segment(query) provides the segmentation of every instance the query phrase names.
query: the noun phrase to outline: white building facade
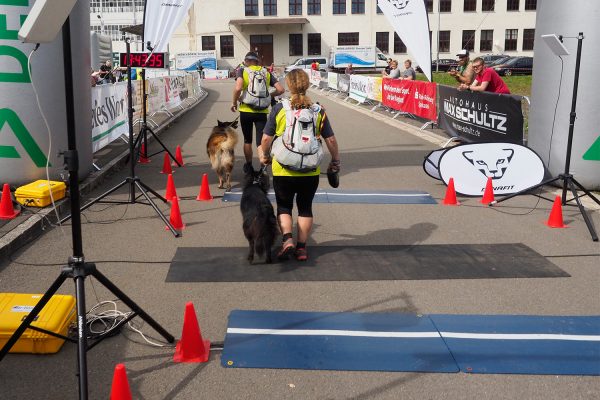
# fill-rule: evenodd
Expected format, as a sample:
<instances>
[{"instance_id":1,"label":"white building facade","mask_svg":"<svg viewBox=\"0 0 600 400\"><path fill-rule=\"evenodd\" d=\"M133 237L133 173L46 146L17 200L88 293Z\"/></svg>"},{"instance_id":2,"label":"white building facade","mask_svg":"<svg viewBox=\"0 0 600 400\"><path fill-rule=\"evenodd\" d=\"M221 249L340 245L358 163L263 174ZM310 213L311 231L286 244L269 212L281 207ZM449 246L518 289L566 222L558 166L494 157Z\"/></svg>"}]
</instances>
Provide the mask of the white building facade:
<instances>
[{"instance_id":1,"label":"white building facade","mask_svg":"<svg viewBox=\"0 0 600 400\"><path fill-rule=\"evenodd\" d=\"M264 64L288 65L299 57L328 56L330 47L340 45L375 45L392 58L403 60L411 57L410 51L397 36L385 17L378 9L376 0L195 0L186 21L179 26L170 42L171 58L180 52L216 50L219 68L235 67L249 50L257 50ZM454 58L459 49L466 48L476 55L482 54L533 55L537 0L425 0L429 18L430 34L432 38L432 58ZM91 22L94 29L100 30L100 14L107 32L107 26L124 25L129 17L129 24L142 23L144 13L136 7L144 0L92 0ZM115 51L120 51L120 44L113 44ZM119 8L127 9L120 13Z\"/></svg>"}]
</instances>

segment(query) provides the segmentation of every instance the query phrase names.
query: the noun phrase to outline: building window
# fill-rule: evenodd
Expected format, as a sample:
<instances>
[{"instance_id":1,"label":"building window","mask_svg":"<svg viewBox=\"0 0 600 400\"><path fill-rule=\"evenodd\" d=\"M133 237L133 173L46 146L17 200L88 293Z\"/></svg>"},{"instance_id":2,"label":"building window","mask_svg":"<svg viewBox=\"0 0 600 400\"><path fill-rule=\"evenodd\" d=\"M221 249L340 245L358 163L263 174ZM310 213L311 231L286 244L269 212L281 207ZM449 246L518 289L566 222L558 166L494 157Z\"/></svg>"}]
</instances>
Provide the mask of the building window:
<instances>
[{"instance_id":1,"label":"building window","mask_svg":"<svg viewBox=\"0 0 600 400\"><path fill-rule=\"evenodd\" d=\"M258 0L245 0L245 16L257 16L259 15L258 4Z\"/></svg>"},{"instance_id":2,"label":"building window","mask_svg":"<svg viewBox=\"0 0 600 400\"><path fill-rule=\"evenodd\" d=\"M463 30L462 33L462 49L466 49L470 51L474 51L475 30Z\"/></svg>"},{"instance_id":3,"label":"building window","mask_svg":"<svg viewBox=\"0 0 600 400\"><path fill-rule=\"evenodd\" d=\"M289 34L289 55L292 56L302 56L303 52L302 34Z\"/></svg>"},{"instance_id":4,"label":"building window","mask_svg":"<svg viewBox=\"0 0 600 400\"><path fill-rule=\"evenodd\" d=\"M518 0L507 0L507 11L519 11L519 5L520 1Z\"/></svg>"},{"instance_id":5,"label":"building window","mask_svg":"<svg viewBox=\"0 0 600 400\"><path fill-rule=\"evenodd\" d=\"M351 13L354 14L365 14L365 0L352 0L351 7Z\"/></svg>"},{"instance_id":6,"label":"building window","mask_svg":"<svg viewBox=\"0 0 600 400\"><path fill-rule=\"evenodd\" d=\"M528 11L536 10L537 2L537 0L525 0L525 10Z\"/></svg>"},{"instance_id":7,"label":"building window","mask_svg":"<svg viewBox=\"0 0 600 400\"><path fill-rule=\"evenodd\" d=\"M264 16L276 16L277 14L277 0L263 0Z\"/></svg>"},{"instance_id":8,"label":"building window","mask_svg":"<svg viewBox=\"0 0 600 400\"><path fill-rule=\"evenodd\" d=\"M220 54L222 58L229 57L234 57L234 46L233 35L222 35L224 36L220 36Z\"/></svg>"},{"instance_id":9,"label":"building window","mask_svg":"<svg viewBox=\"0 0 600 400\"><path fill-rule=\"evenodd\" d=\"M379 6L376 4L376 13L379 14L383 14L383 13Z\"/></svg>"},{"instance_id":10,"label":"building window","mask_svg":"<svg viewBox=\"0 0 600 400\"><path fill-rule=\"evenodd\" d=\"M494 39L494 31L491 29L483 29L481 32L481 37L479 40L479 51L492 51L492 46Z\"/></svg>"},{"instance_id":11,"label":"building window","mask_svg":"<svg viewBox=\"0 0 600 400\"><path fill-rule=\"evenodd\" d=\"M101 0L90 0L90 13L100 13L107 12L105 13L130 12L143 12L144 10L145 0L115 0L111 1Z\"/></svg>"},{"instance_id":12,"label":"building window","mask_svg":"<svg viewBox=\"0 0 600 400\"><path fill-rule=\"evenodd\" d=\"M359 43L359 33L357 32L340 32L342 33L338 33L338 44L339 46L348 45L358 45Z\"/></svg>"},{"instance_id":13,"label":"building window","mask_svg":"<svg viewBox=\"0 0 600 400\"><path fill-rule=\"evenodd\" d=\"M333 14L346 14L346 0L333 0Z\"/></svg>"},{"instance_id":14,"label":"building window","mask_svg":"<svg viewBox=\"0 0 600 400\"><path fill-rule=\"evenodd\" d=\"M440 2L439 6L440 8L440 12L451 12L451 8L452 2L451 0L439 0Z\"/></svg>"},{"instance_id":15,"label":"building window","mask_svg":"<svg viewBox=\"0 0 600 400\"><path fill-rule=\"evenodd\" d=\"M397 34L398 33L394 33L394 53L397 54L403 54L407 53L407 49L405 45L401 39Z\"/></svg>"},{"instance_id":16,"label":"building window","mask_svg":"<svg viewBox=\"0 0 600 400\"><path fill-rule=\"evenodd\" d=\"M523 34L523 41L522 50L532 50L534 49L534 45L535 29L524 29Z\"/></svg>"},{"instance_id":17,"label":"building window","mask_svg":"<svg viewBox=\"0 0 600 400\"><path fill-rule=\"evenodd\" d=\"M307 11L308 15L320 15L321 13L321 0L307 0Z\"/></svg>"},{"instance_id":18,"label":"building window","mask_svg":"<svg viewBox=\"0 0 600 400\"><path fill-rule=\"evenodd\" d=\"M505 38L505 45L504 47L505 51L513 51L517 50L518 29L506 29Z\"/></svg>"},{"instance_id":19,"label":"building window","mask_svg":"<svg viewBox=\"0 0 600 400\"><path fill-rule=\"evenodd\" d=\"M97 33L109 36L114 41L123 41L124 38L128 38L132 41L141 41L141 36L135 35L128 33L123 32L122 29L130 27L130 24L118 24L114 25L110 24L104 26L103 30L101 25L97 25L91 26L91 30Z\"/></svg>"},{"instance_id":20,"label":"building window","mask_svg":"<svg viewBox=\"0 0 600 400\"><path fill-rule=\"evenodd\" d=\"M428 13L432 13L433 11L433 0L425 0L425 4L426 10Z\"/></svg>"},{"instance_id":21,"label":"building window","mask_svg":"<svg viewBox=\"0 0 600 400\"><path fill-rule=\"evenodd\" d=\"M308 50L307 54L310 55L321 55L321 34L319 33L308 33L307 36Z\"/></svg>"},{"instance_id":22,"label":"building window","mask_svg":"<svg viewBox=\"0 0 600 400\"><path fill-rule=\"evenodd\" d=\"M302 0L289 0L289 15L302 15Z\"/></svg>"},{"instance_id":23,"label":"building window","mask_svg":"<svg viewBox=\"0 0 600 400\"><path fill-rule=\"evenodd\" d=\"M485 12L490 12L494 11L495 7L495 0L483 0L482 3L482 11Z\"/></svg>"},{"instance_id":24,"label":"building window","mask_svg":"<svg viewBox=\"0 0 600 400\"><path fill-rule=\"evenodd\" d=\"M203 51L208 50L216 50L215 37L216 36L202 36L202 49Z\"/></svg>"},{"instance_id":25,"label":"building window","mask_svg":"<svg viewBox=\"0 0 600 400\"><path fill-rule=\"evenodd\" d=\"M450 31L439 31L439 39L438 48L439 52L449 52L450 50Z\"/></svg>"},{"instance_id":26,"label":"building window","mask_svg":"<svg viewBox=\"0 0 600 400\"><path fill-rule=\"evenodd\" d=\"M376 47L384 53L387 54L389 53L389 32L376 32Z\"/></svg>"},{"instance_id":27,"label":"building window","mask_svg":"<svg viewBox=\"0 0 600 400\"><path fill-rule=\"evenodd\" d=\"M464 0L464 12L476 12L477 0Z\"/></svg>"}]
</instances>

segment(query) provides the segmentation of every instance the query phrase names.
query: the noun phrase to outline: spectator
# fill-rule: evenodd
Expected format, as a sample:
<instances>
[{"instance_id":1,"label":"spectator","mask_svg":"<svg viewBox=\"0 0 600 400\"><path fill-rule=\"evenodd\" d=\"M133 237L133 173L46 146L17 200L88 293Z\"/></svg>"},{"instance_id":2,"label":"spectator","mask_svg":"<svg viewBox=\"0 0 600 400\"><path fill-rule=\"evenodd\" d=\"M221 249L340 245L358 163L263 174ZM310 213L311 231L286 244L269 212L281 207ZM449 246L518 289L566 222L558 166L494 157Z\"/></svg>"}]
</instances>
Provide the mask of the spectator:
<instances>
[{"instance_id":1,"label":"spectator","mask_svg":"<svg viewBox=\"0 0 600 400\"><path fill-rule=\"evenodd\" d=\"M353 64L351 63L349 63L347 67L345 69L345 74L348 75L352 75L354 73L353 68Z\"/></svg>"},{"instance_id":2,"label":"spectator","mask_svg":"<svg viewBox=\"0 0 600 400\"><path fill-rule=\"evenodd\" d=\"M472 67L476 74L474 81L471 85L461 84L458 89L463 90L477 91L481 92L485 91L495 93L506 94L510 94L510 91L502 79L493 68L487 68L483 59L479 57L472 61Z\"/></svg>"},{"instance_id":3,"label":"spectator","mask_svg":"<svg viewBox=\"0 0 600 400\"><path fill-rule=\"evenodd\" d=\"M112 61L110 60L106 60L106 62L100 66L100 81L99 83L103 84L110 83L114 83L115 81L113 73L112 65Z\"/></svg>"},{"instance_id":4,"label":"spectator","mask_svg":"<svg viewBox=\"0 0 600 400\"><path fill-rule=\"evenodd\" d=\"M384 73L384 77L395 79L400 78L401 74L399 69L398 67L398 63L396 60L392 60L390 64L390 68L391 68L389 73L385 73L385 70Z\"/></svg>"},{"instance_id":5,"label":"spectator","mask_svg":"<svg viewBox=\"0 0 600 400\"><path fill-rule=\"evenodd\" d=\"M232 113L238 111L238 101L242 100L239 105L240 119L240 123L244 139L243 149L246 162L243 168L245 174L252 170L252 154L253 156L252 144L253 128L256 127L256 145L259 147L269 111L269 104L271 104L271 100L262 108L250 105L252 101L252 96L247 95L251 75L258 76L259 74L263 76L264 80L262 84L266 86L265 90L272 86L276 89L270 93L271 98L284 93L284 89L274 76L269 73L264 67L259 65L259 60L258 55L254 52L248 52L245 57L244 63L246 67L237 69L236 85L233 92L233 96L231 108ZM256 77L255 82L259 81Z\"/></svg>"},{"instance_id":6,"label":"spectator","mask_svg":"<svg viewBox=\"0 0 600 400\"><path fill-rule=\"evenodd\" d=\"M273 183L277 206L277 218L282 236L282 245L277 258L286 259L293 253L297 261L306 261L308 257L306 247L313 223L312 202L319 184L320 168L305 172L297 172L284 167L279 163L276 157L271 159L269 150L275 137L281 136L286 131L286 105L293 110L310 109L316 114L315 134L322 138L329 151L331 158L328 170L337 173L340 169L340 161L337 141L325 112L320 106L316 105L306 96L306 92L310 85L308 75L301 70L296 69L289 72L286 76L286 83L291 95L289 102L285 105L281 103L274 107L269 116L258 152L261 163L266 164L272 163ZM295 197L298 210L296 243L294 245L292 212Z\"/></svg>"},{"instance_id":7,"label":"spectator","mask_svg":"<svg viewBox=\"0 0 600 400\"><path fill-rule=\"evenodd\" d=\"M416 73L414 69L412 67L412 63L410 59L406 59L404 63L405 70L404 70L400 79L405 80L416 80Z\"/></svg>"},{"instance_id":8,"label":"spectator","mask_svg":"<svg viewBox=\"0 0 600 400\"><path fill-rule=\"evenodd\" d=\"M310 69L312 69L314 71L318 71L319 69L319 62L318 64L317 60L313 60L312 64L310 64Z\"/></svg>"},{"instance_id":9,"label":"spectator","mask_svg":"<svg viewBox=\"0 0 600 400\"><path fill-rule=\"evenodd\" d=\"M458 65L457 70L451 70L447 73L454 77L459 84L472 85L475 75L472 64L469 58L469 50L463 49L457 54L458 60Z\"/></svg>"},{"instance_id":10,"label":"spectator","mask_svg":"<svg viewBox=\"0 0 600 400\"><path fill-rule=\"evenodd\" d=\"M392 60L393 59L389 58L387 60L387 65L384 70L383 69L382 75L385 76L389 75L392 68L391 67Z\"/></svg>"},{"instance_id":11,"label":"spectator","mask_svg":"<svg viewBox=\"0 0 600 400\"><path fill-rule=\"evenodd\" d=\"M197 70L199 73L200 79L204 79L204 68L200 62L198 62Z\"/></svg>"},{"instance_id":12,"label":"spectator","mask_svg":"<svg viewBox=\"0 0 600 400\"><path fill-rule=\"evenodd\" d=\"M91 69L91 73L90 78L92 88L93 87L95 87L98 83L100 72L98 71L94 71L92 67Z\"/></svg>"}]
</instances>

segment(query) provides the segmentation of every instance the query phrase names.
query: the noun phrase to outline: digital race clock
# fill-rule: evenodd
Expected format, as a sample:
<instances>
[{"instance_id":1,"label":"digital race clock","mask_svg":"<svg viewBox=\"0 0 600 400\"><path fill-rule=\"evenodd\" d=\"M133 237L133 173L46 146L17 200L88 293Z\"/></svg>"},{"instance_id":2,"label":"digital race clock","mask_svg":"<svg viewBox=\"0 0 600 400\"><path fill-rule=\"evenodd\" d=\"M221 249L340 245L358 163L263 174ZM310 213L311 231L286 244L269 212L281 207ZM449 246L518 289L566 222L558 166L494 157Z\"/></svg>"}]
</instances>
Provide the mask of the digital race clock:
<instances>
[{"instance_id":1,"label":"digital race clock","mask_svg":"<svg viewBox=\"0 0 600 400\"><path fill-rule=\"evenodd\" d=\"M168 53L120 53L120 66L123 67L131 66L133 68L168 68L167 59L168 61Z\"/></svg>"}]
</instances>

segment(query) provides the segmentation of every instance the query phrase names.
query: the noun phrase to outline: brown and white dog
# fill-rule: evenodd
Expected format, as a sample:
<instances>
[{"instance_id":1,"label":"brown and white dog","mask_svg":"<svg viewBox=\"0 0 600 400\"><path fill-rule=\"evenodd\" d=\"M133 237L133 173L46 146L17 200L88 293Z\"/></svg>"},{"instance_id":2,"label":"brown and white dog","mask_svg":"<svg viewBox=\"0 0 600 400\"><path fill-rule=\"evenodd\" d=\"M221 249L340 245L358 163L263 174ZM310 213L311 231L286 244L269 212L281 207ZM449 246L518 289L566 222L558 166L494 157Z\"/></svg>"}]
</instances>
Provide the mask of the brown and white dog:
<instances>
[{"instance_id":1,"label":"brown and white dog","mask_svg":"<svg viewBox=\"0 0 600 400\"><path fill-rule=\"evenodd\" d=\"M207 153L210 159L212 168L217 174L219 178L219 189L224 187L228 190L231 189L231 173L233 169L234 161L234 149L238 140L238 135L235 129L238 125L238 120L231 122L224 122L218 121L218 125L214 127L207 142Z\"/></svg>"}]
</instances>

